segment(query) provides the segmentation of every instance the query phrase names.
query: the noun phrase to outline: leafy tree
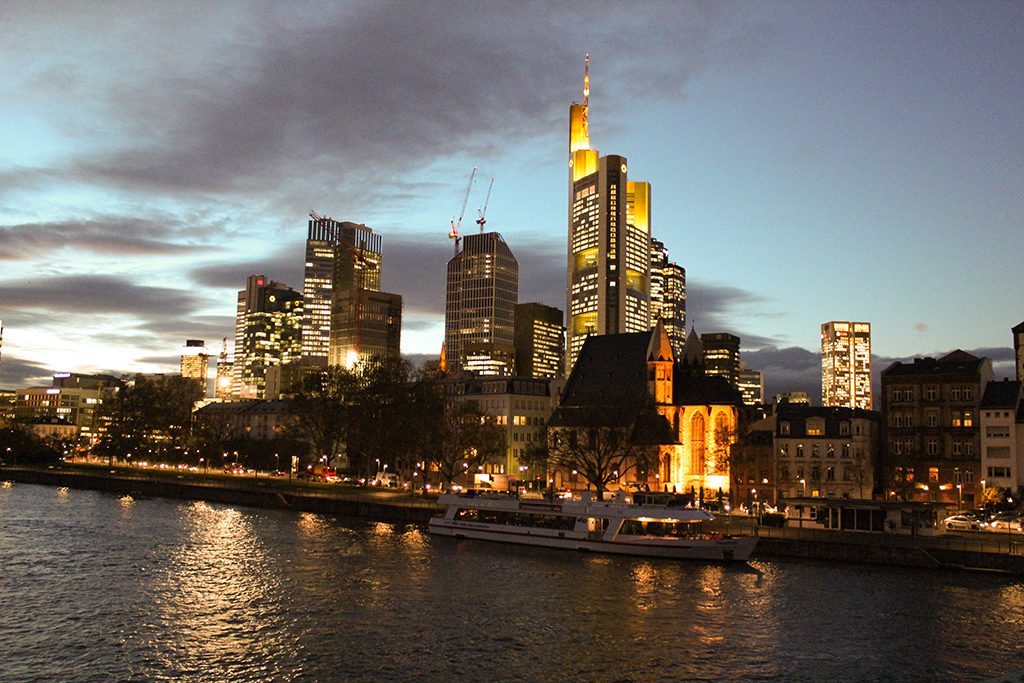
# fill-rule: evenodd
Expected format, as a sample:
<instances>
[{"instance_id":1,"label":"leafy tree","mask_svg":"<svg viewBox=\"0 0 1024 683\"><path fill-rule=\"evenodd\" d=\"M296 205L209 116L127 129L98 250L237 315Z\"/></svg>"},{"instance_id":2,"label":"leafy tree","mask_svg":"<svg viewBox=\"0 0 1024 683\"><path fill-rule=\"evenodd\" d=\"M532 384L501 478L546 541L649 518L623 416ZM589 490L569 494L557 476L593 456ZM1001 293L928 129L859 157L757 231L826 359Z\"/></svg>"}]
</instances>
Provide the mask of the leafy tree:
<instances>
[{"instance_id":1,"label":"leafy tree","mask_svg":"<svg viewBox=\"0 0 1024 683\"><path fill-rule=\"evenodd\" d=\"M631 427L619 427L600 426L596 427L561 427L552 431L550 465L568 470L576 470L592 485L596 488L598 499L602 500L609 483L617 480L632 471L644 471L657 464L657 449L636 444L630 439Z\"/></svg>"},{"instance_id":2,"label":"leafy tree","mask_svg":"<svg viewBox=\"0 0 1024 683\"><path fill-rule=\"evenodd\" d=\"M351 408L358 386L358 378L355 373L341 366L331 366L322 372L308 375L303 379L301 389L293 400L298 416L297 431L309 444L315 459L325 456L331 457L344 452L351 422Z\"/></svg>"},{"instance_id":3,"label":"leafy tree","mask_svg":"<svg viewBox=\"0 0 1024 683\"><path fill-rule=\"evenodd\" d=\"M23 426L14 424L0 430L0 460L8 464L39 464L53 462L59 460L60 454L54 447Z\"/></svg>"}]
</instances>

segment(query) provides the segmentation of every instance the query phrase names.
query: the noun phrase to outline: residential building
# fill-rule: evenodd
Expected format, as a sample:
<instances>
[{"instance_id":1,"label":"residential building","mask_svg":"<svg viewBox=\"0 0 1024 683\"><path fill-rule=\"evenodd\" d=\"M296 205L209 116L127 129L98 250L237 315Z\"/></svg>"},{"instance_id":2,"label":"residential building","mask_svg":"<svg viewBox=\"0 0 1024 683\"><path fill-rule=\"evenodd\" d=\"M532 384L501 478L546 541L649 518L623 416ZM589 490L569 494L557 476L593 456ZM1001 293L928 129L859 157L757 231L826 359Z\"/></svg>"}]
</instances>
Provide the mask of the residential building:
<instances>
[{"instance_id":1,"label":"residential building","mask_svg":"<svg viewBox=\"0 0 1024 683\"><path fill-rule=\"evenodd\" d=\"M515 353L516 375L529 377L550 379L563 376L565 352L565 340L564 313L559 309L539 303L523 303L515 305Z\"/></svg>"},{"instance_id":2,"label":"residential building","mask_svg":"<svg viewBox=\"0 0 1024 683\"><path fill-rule=\"evenodd\" d=\"M445 333L445 366L447 372L470 371L482 375L510 376L514 374L515 312L518 295L519 266L510 248L498 232L466 234L461 240L462 249L447 263Z\"/></svg>"},{"instance_id":3,"label":"residential building","mask_svg":"<svg viewBox=\"0 0 1024 683\"><path fill-rule=\"evenodd\" d=\"M734 387L738 387L740 364L740 337L727 333L706 333L701 335L700 339L703 350L703 357L707 374L724 378Z\"/></svg>"},{"instance_id":4,"label":"residential building","mask_svg":"<svg viewBox=\"0 0 1024 683\"><path fill-rule=\"evenodd\" d=\"M446 400L457 403L472 401L482 414L490 416L505 431L506 451L502 456L483 462L476 474L478 479L482 477L497 488L504 488L510 479L532 479L528 466L522 464L529 448L543 446L546 425L558 402L558 397L565 380L517 376L511 377L475 376L470 373L460 373L448 376L444 383Z\"/></svg>"},{"instance_id":5,"label":"residential building","mask_svg":"<svg viewBox=\"0 0 1024 683\"><path fill-rule=\"evenodd\" d=\"M589 136L589 54L585 65L583 102L570 105L569 146L569 191L567 301L567 372L572 368L587 336L649 331L651 326L650 303L651 187L649 183L627 180L627 158L617 155L600 156L597 150L591 148Z\"/></svg>"},{"instance_id":6,"label":"residential building","mask_svg":"<svg viewBox=\"0 0 1024 683\"><path fill-rule=\"evenodd\" d=\"M256 440L282 439L294 435L298 415L293 404L287 401L275 400L242 400L240 401L208 403L194 412L194 419L200 428L222 440L236 440L245 438Z\"/></svg>"},{"instance_id":7,"label":"residential building","mask_svg":"<svg viewBox=\"0 0 1024 683\"><path fill-rule=\"evenodd\" d=\"M78 432L84 440L97 440L104 428L104 420L101 407L104 401L111 400L122 385L122 381L116 377L104 375L87 375L76 373L60 372L54 374L51 386L36 386L18 390L15 399L13 420L26 423L35 423L42 419L59 418L77 427Z\"/></svg>"},{"instance_id":8,"label":"residential building","mask_svg":"<svg viewBox=\"0 0 1024 683\"><path fill-rule=\"evenodd\" d=\"M957 350L940 358L915 358L912 363L895 362L881 372L882 393L884 468L888 495L917 500L972 505L979 500L981 475L981 444L979 410L986 386L993 378L991 360Z\"/></svg>"},{"instance_id":9,"label":"residential building","mask_svg":"<svg viewBox=\"0 0 1024 683\"><path fill-rule=\"evenodd\" d=\"M184 352L181 356L180 370L182 377L195 379L201 386L205 397L209 373L209 357L203 340L186 340Z\"/></svg>"},{"instance_id":10,"label":"residential building","mask_svg":"<svg viewBox=\"0 0 1024 683\"><path fill-rule=\"evenodd\" d=\"M878 412L851 408L792 404L783 402L776 405L769 419L774 421L774 453L777 458L777 470L768 476L770 484L777 488L778 498L820 497L835 498L871 498L877 478L876 473L880 460L882 417Z\"/></svg>"},{"instance_id":11,"label":"residential building","mask_svg":"<svg viewBox=\"0 0 1024 683\"><path fill-rule=\"evenodd\" d=\"M981 468L982 488L991 487L1009 490L1014 497L1024 493L1024 409L1023 382L1005 380L990 382L986 385L979 408L980 414Z\"/></svg>"},{"instance_id":12,"label":"residential building","mask_svg":"<svg viewBox=\"0 0 1024 683\"><path fill-rule=\"evenodd\" d=\"M301 334L303 315L303 298L301 294L283 284L268 280L264 275L254 274L247 279L246 288L238 292L234 368L234 386L241 398L263 398L265 390L265 374L268 367L298 360L301 354Z\"/></svg>"},{"instance_id":13,"label":"residential building","mask_svg":"<svg viewBox=\"0 0 1024 683\"><path fill-rule=\"evenodd\" d=\"M664 325L675 353L681 356L686 337L686 278L685 268L669 260L669 253L663 242L651 238L650 294L651 328L660 320Z\"/></svg>"},{"instance_id":14,"label":"residential building","mask_svg":"<svg viewBox=\"0 0 1024 683\"><path fill-rule=\"evenodd\" d=\"M1015 362L1016 379L1024 383L1024 322L1023 322L1010 329L1013 335L1013 342Z\"/></svg>"},{"instance_id":15,"label":"residential building","mask_svg":"<svg viewBox=\"0 0 1024 683\"><path fill-rule=\"evenodd\" d=\"M870 410L873 406L871 356L871 332L870 323L832 321L821 324L822 383L822 404L826 406L842 406Z\"/></svg>"}]
</instances>

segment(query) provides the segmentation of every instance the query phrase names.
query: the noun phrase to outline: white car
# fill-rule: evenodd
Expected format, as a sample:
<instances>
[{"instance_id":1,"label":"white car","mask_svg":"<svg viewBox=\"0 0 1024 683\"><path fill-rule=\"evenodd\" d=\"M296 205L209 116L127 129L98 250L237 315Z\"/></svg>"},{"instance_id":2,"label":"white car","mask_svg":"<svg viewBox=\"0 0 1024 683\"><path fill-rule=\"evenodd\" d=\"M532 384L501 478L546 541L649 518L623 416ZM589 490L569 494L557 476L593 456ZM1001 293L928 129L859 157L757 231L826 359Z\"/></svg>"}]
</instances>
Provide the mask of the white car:
<instances>
[{"instance_id":1,"label":"white car","mask_svg":"<svg viewBox=\"0 0 1024 683\"><path fill-rule=\"evenodd\" d=\"M970 530L979 530L980 526L978 521L964 515L954 515L944 519L943 524L947 530L961 529Z\"/></svg>"}]
</instances>

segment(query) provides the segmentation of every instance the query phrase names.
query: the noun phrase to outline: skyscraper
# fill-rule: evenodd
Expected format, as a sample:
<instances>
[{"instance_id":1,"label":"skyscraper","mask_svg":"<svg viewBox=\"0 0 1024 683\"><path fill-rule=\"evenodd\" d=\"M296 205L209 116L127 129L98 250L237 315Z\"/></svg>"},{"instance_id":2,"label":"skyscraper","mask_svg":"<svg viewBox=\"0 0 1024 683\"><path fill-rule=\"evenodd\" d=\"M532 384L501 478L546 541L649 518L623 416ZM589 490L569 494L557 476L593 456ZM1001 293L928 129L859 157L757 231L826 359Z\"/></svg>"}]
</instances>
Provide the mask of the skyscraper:
<instances>
[{"instance_id":1,"label":"skyscraper","mask_svg":"<svg viewBox=\"0 0 1024 683\"><path fill-rule=\"evenodd\" d=\"M291 362L299 359L301 352L301 335L303 316L303 298L301 294L283 284L267 280L265 276L256 273L247 279L246 288L238 292L234 365L235 385L241 398L263 398L265 389L265 373L267 367Z\"/></svg>"},{"instance_id":2,"label":"skyscraper","mask_svg":"<svg viewBox=\"0 0 1024 683\"><path fill-rule=\"evenodd\" d=\"M752 406L764 403L764 379L763 372L741 367L738 374L737 387L740 391L743 398L743 404Z\"/></svg>"},{"instance_id":3,"label":"skyscraper","mask_svg":"<svg viewBox=\"0 0 1024 683\"><path fill-rule=\"evenodd\" d=\"M209 365L208 360L209 356L203 340L186 340L184 352L181 356L180 372L182 377L196 379L200 384L205 395L207 387Z\"/></svg>"},{"instance_id":4,"label":"skyscraper","mask_svg":"<svg viewBox=\"0 0 1024 683\"><path fill-rule=\"evenodd\" d=\"M571 369L587 335L649 331L651 323L649 290L650 282L650 187L648 183L627 181L627 158L616 155L599 156L598 151L591 148L589 137L589 55L587 55L584 79L583 102L570 105L569 148L569 191L567 301L567 371Z\"/></svg>"},{"instance_id":5,"label":"skyscraper","mask_svg":"<svg viewBox=\"0 0 1024 683\"><path fill-rule=\"evenodd\" d=\"M314 365L330 364L351 366L360 359L373 354L398 358L400 350L401 296L380 294L380 276L382 255L380 235L365 225L345 221L341 222L312 212L308 227L304 283L303 360Z\"/></svg>"},{"instance_id":6,"label":"skyscraper","mask_svg":"<svg viewBox=\"0 0 1024 683\"><path fill-rule=\"evenodd\" d=\"M400 295L381 292L382 237L366 225L344 222L339 224L333 270L329 358L329 364L349 367L373 355L396 360L400 354L402 299Z\"/></svg>"},{"instance_id":7,"label":"skyscraper","mask_svg":"<svg viewBox=\"0 0 1024 683\"><path fill-rule=\"evenodd\" d=\"M866 322L830 321L821 325L822 385L822 402L824 406L835 406L872 409L871 345L870 324Z\"/></svg>"},{"instance_id":8,"label":"skyscraper","mask_svg":"<svg viewBox=\"0 0 1024 683\"><path fill-rule=\"evenodd\" d=\"M677 264L669 261L668 250L661 241L651 238L650 300L652 328L661 319L669 337L674 353L680 357L686 340L685 322L686 318L686 296L685 269Z\"/></svg>"},{"instance_id":9,"label":"skyscraper","mask_svg":"<svg viewBox=\"0 0 1024 683\"><path fill-rule=\"evenodd\" d=\"M516 375L538 378L554 378L563 376L565 353L564 316L562 310L539 303L522 303L515 306L515 343Z\"/></svg>"},{"instance_id":10,"label":"skyscraper","mask_svg":"<svg viewBox=\"0 0 1024 683\"><path fill-rule=\"evenodd\" d=\"M515 310L518 294L518 262L499 233L466 234L462 240L462 250L447 263L445 334L446 369L450 371L469 370L484 375L511 375L514 371L514 336Z\"/></svg>"},{"instance_id":11,"label":"skyscraper","mask_svg":"<svg viewBox=\"0 0 1024 683\"><path fill-rule=\"evenodd\" d=\"M707 375L717 375L725 378L734 388L738 388L738 379L740 367L740 337L727 333L705 333L700 336Z\"/></svg>"}]
</instances>

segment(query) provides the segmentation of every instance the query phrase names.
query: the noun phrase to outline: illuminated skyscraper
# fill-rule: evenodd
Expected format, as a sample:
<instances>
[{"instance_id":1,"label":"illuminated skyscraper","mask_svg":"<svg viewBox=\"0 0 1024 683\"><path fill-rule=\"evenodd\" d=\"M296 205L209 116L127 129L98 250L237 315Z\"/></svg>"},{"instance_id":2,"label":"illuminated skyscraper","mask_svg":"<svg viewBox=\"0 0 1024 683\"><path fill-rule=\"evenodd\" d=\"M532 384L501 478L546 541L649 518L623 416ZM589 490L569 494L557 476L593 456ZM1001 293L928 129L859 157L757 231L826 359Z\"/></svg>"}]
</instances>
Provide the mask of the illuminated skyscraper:
<instances>
[{"instance_id":1,"label":"illuminated skyscraper","mask_svg":"<svg viewBox=\"0 0 1024 683\"><path fill-rule=\"evenodd\" d=\"M685 321L686 313L686 296L685 269L677 264L669 261L668 250L662 242L652 238L651 243L650 301L652 328L661 320L669 337L674 353L681 357L686 339Z\"/></svg>"},{"instance_id":2,"label":"illuminated skyscraper","mask_svg":"<svg viewBox=\"0 0 1024 683\"><path fill-rule=\"evenodd\" d=\"M734 388L738 388L738 382L740 367L740 337L727 333L705 333L700 336L707 375L714 375L724 377Z\"/></svg>"},{"instance_id":3,"label":"illuminated skyscraper","mask_svg":"<svg viewBox=\"0 0 1024 683\"><path fill-rule=\"evenodd\" d=\"M400 295L381 292L382 238L367 226L348 222L339 223L333 270L329 358L329 364L350 367L370 357L375 356L396 360L400 354L402 299Z\"/></svg>"},{"instance_id":4,"label":"illuminated skyscraper","mask_svg":"<svg viewBox=\"0 0 1024 683\"><path fill-rule=\"evenodd\" d=\"M315 364L326 365L328 359L331 319L331 299L335 250L338 243L341 224L333 219L312 214L308 222L303 293L304 303L302 335L302 357Z\"/></svg>"},{"instance_id":5,"label":"illuminated skyscraper","mask_svg":"<svg viewBox=\"0 0 1024 683\"><path fill-rule=\"evenodd\" d=\"M523 303L515 306L515 340L516 374L527 377L542 378L555 378L563 376L565 353L564 316L562 310L539 303Z\"/></svg>"},{"instance_id":6,"label":"illuminated skyscraper","mask_svg":"<svg viewBox=\"0 0 1024 683\"><path fill-rule=\"evenodd\" d=\"M263 398L265 389L265 373L267 367L297 361L301 354L301 335L303 316L303 298L300 293L282 284L267 280L262 274L249 276L245 289L238 292L234 366L235 384L240 398Z\"/></svg>"},{"instance_id":7,"label":"illuminated skyscraper","mask_svg":"<svg viewBox=\"0 0 1024 683\"><path fill-rule=\"evenodd\" d=\"M482 375L510 375L514 373L514 340L515 310L518 294L518 262L499 233L466 234L462 240L462 249L447 264L445 338L446 367L448 371L470 370Z\"/></svg>"},{"instance_id":8,"label":"illuminated skyscraper","mask_svg":"<svg viewBox=\"0 0 1024 683\"><path fill-rule=\"evenodd\" d=\"M830 321L821 325L822 385L822 402L824 406L834 406L872 409L871 345L870 324L866 322Z\"/></svg>"},{"instance_id":9,"label":"illuminated skyscraper","mask_svg":"<svg viewBox=\"0 0 1024 683\"><path fill-rule=\"evenodd\" d=\"M205 395L208 380L209 358L203 340L186 340L185 351L181 357L181 377L196 379L200 384Z\"/></svg>"},{"instance_id":10,"label":"illuminated skyscraper","mask_svg":"<svg viewBox=\"0 0 1024 683\"><path fill-rule=\"evenodd\" d=\"M571 369L587 335L650 331L651 325L649 289L650 285L650 240L651 220L650 183L627 181L627 158L616 155L599 156L598 151L591 148L589 136L589 54L585 66L583 102L570 105L569 152L569 195L567 297L567 371Z\"/></svg>"}]
</instances>

